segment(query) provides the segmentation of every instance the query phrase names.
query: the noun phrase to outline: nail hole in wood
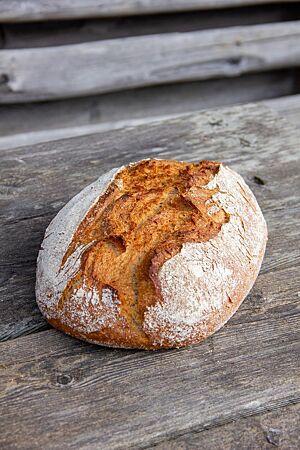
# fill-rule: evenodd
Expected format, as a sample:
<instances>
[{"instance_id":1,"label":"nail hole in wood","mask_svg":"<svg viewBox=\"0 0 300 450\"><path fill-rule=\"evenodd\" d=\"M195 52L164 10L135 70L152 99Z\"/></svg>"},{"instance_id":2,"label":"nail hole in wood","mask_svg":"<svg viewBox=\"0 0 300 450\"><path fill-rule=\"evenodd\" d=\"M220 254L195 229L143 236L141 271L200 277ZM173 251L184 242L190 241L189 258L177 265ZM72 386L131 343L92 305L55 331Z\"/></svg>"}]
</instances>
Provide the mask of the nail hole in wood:
<instances>
[{"instance_id":1,"label":"nail hole in wood","mask_svg":"<svg viewBox=\"0 0 300 450\"><path fill-rule=\"evenodd\" d=\"M56 378L57 383L63 386L65 386L69 384L73 381L73 377L71 375L67 374L58 374Z\"/></svg>"},{"instance_id":2,"label":"nail hole in wood","mask_svg":"<svg viewBox=\"0 0 300 450\"><path fill-rule=\"evenodd\" d=\"M281 430L279 429L270 428L267 432L266 434L266 438L268 442L274 446L278 447L280 444Z\"/></svg>"},{"instance_id":3,"label":"nail hole in wood","mask_svg":"<svg viewBox=\"0 0 300 450\"><path fill-rule=\"evenodd\" d=\"M0 85L3 84L7 84L9 80L9 76L6 74L0 74Z\"/></svg>"},{"instance_id":4,"label":"nail hole in wood","mask_svg":"<svg viewBox=\"0 0 300 450\"><path fill-rule=\"evenodd\" d=\"M241 63L242 59L241 57L232 57L228 59L229 64L232 65L239 65Z\"/></svg>"},{"instance_id":5,"label":"nail hole in wood","mask_svg":"<svg viewBox=\"0 0 300 450\"><path fill-rule=\"evenodd\" d=\"M254 183L258 184L259 185L265 185L264 179L263 181L260 177L256 176L254 176L253 179Z\"/></svg>"}]
</instances>

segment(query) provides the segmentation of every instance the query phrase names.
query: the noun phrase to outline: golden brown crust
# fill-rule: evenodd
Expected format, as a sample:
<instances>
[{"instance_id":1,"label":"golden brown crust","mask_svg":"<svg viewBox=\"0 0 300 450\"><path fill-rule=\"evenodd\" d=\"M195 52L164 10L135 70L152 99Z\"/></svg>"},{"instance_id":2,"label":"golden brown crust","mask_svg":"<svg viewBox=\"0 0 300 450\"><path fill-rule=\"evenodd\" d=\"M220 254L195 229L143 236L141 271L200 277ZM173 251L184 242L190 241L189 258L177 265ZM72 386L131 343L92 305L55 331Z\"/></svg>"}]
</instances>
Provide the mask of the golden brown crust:
<instances>
[{"instance_id":1,"label":"golden brown crust","mask_svg":"<svg viewBox=\"0 0 300 450\"><path fill-rule=\"evenodd\" d=\"M102 196L92 205L76 230L61 261L61 271L67 265L71 256L82 249L79 268L68 280L57 303L51 308L42 308L49 322L57 328L76 337L108 346L151 349L183 346L199 342L218 328L231 316L252 284L264 252L264 245L261 245L261 253L247 280L239 283L228 295L227 301L194 323L189 316L185 322L180 317L173 322L163 310L164 306L176 296L164 278L164 269L168 261L172 261L185 249L185 245L212 243L218 238L222 229L230 220L230 213L214 199L221 189L210 185L220 172L220 163L205 161L196 164L173 161L146 160L126 167L119 171ZM184 306L179 301L175 314L185 316ZM252 199L248 191L246 201L251 205Z\"/></svg>"}]
</instances>

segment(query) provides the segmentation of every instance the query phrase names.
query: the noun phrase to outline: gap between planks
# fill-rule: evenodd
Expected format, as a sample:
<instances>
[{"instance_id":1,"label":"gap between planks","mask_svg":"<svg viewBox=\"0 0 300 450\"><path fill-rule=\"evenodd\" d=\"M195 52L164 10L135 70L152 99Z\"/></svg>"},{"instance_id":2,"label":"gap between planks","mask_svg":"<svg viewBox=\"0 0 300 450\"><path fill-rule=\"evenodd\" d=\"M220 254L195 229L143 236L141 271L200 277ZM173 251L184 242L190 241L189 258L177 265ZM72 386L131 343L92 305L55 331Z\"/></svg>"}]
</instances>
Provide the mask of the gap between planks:
<instances>
[{"instance_id":1,"label":"gap between planks","mask_svg":"<svg viewBox=\"0 0 300 450\"><path fill-rule=\"evenodd\" d=\"M110 350L81 343L53 330L22 338L0 346L3 394L0 403L5 408L2 417L4 428L0 440L6 449L29 449L42 448L60 449L63 442L65 448L95 449L126 448L130 446L146 446L186 432L211 428L247 416L282 407L300 401L299 368L295 359L300 350L299 330L300 314L286 322L277 319L233 327L226 326L202 345L188 349L166 352L142 352ZM47 409L40 408L40 397L47 397ZM24 443L24 433L28 437Z\"/></svg>"},{"instance_id":2,"label":"gap between planks","mask_svg":"<svg viewBox=\"0 0 300 450\"><path fill-rule=\"evenodd\" d=\"M175 12L236 7L251 5L262 5L270 3L281 3L283 0L185 0L183 3L182 0L138 0L125 0L127 1L117 0L85 0L83 4L82 0L52 0L51 2L38 0L23 0L21 8L19 0L1 0L0 7L0 22L18 22L35 21L57 19L68 19L81 18L100 17L123 16L166 12L170 13ZM297 0L289 0L289 3L297 2Z\"/></svg>"},{"instance_id":3,"label":"gap between planks","mask_svg":"<svg viewBox=\"0 0 300 450\"><path fill-rule=\"evenodd\" d=\"M44 47L73 44L83 42L108 39L175 32L184 32L208 29L247 25L262 24L287 21L300 19L300 4L293 3L287 7L281 3L273 4L256 5L247 7L218 10L206 10L165 14L156 14L139 16L93 19L37 22L33 27L32 23L26 23L4 24L0 25L0 45L3 49Z\"/></svg>"},{"instance_id":4,"label":"gap between planks","mask_svg":"<svg viewBox=\"0 0 300 450\"><path fill-rule=\"evenodd\" d=\"M294 450L299 447L300 425L300 403L293 404L259 414L241 418L222 425L200 431L189 432L180 436L169 437L168 439L154 445L142 447L145 449L152 450L169 450L188 449L196 449L201 448L207 450L211 450L220 449L224 450L243 449L254 449L267 450L271 448L270 444L283 450Z\"/></svg>"}]
</instances>

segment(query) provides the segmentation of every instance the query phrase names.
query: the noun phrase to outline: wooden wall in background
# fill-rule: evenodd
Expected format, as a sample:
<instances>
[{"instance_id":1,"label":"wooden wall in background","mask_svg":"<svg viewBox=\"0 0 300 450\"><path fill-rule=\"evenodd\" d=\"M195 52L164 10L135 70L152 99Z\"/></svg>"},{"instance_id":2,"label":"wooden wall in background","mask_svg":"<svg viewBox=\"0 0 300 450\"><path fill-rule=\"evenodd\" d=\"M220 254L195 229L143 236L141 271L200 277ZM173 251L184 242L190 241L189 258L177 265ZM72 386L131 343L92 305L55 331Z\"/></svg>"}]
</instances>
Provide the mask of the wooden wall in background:
<instances>
[{"instance_id":1,"label":"wooden wall in background","mask_svg":"<svg viewBox=\"0 0 300 450\"><path fill-rule=\"evenodd\" d=\"M260 0L189 0L184 2L177 0L156 0L128 1L64 0L56 1L24 0L21 9L19 1L5 0L0 3L0 149L90 133L103 129L118 128L125 124L225 105L292 96L300 93L300 1L287 2ZM295 107L297 96L289 101Z\"/></svg>"}]
</instances>

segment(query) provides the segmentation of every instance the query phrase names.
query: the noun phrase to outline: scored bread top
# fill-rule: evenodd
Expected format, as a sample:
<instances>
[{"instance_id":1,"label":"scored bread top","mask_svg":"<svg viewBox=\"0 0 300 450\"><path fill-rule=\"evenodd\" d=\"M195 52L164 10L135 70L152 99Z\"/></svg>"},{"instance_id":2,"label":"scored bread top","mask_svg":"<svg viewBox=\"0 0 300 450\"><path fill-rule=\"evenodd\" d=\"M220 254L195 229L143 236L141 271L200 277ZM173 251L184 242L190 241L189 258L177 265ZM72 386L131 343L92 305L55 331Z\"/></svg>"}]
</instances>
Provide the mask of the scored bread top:
<instances>
[{"instance_id":1,"label":"scored bread top","mask_svg":"<svg viewBox=\"0 0 300 450\"><path fill-rule=\"evenodd\" d=\"M266 239L266 225L255 198L240 176L220 163L205 161L197 163L157 160L144 160L108 173L84 190L63 208L49 226L38 259L37 282L37 300L41 310L49 322L58 328L77 337L96 343L118 347L143 348L179 347L201 341L227 321L247 294L257 275L264 254Z\"/></svg>"}]
</instances>

